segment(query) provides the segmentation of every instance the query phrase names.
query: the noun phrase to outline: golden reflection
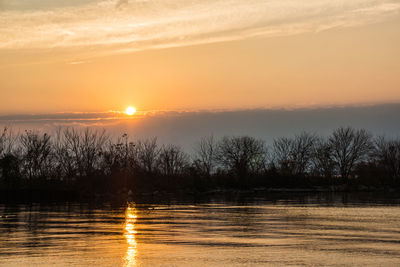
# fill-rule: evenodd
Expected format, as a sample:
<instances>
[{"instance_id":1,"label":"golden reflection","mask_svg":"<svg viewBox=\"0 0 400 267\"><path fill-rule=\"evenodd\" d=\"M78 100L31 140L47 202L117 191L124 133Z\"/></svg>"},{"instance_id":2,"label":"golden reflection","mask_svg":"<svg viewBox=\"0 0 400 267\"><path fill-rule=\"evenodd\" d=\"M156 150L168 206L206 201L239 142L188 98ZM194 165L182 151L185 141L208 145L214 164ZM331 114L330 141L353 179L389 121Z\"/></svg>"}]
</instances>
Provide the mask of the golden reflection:
<instances>
[{"instance_id":1,"label":"golden reflection","mask_svg":"<svg viewBox=\"0 0 400 267\"><path fill-rule=\"evenodd\" d=\"M134 203L128 203L128 206L125 213L125 230L124 235L127 241L128 246L125 258L124 266L128 267L129 266L136 266L137 246L137 244L135 236L136 234L135 225L137 217L137 211Z\"/></svg>"}]
</instances>

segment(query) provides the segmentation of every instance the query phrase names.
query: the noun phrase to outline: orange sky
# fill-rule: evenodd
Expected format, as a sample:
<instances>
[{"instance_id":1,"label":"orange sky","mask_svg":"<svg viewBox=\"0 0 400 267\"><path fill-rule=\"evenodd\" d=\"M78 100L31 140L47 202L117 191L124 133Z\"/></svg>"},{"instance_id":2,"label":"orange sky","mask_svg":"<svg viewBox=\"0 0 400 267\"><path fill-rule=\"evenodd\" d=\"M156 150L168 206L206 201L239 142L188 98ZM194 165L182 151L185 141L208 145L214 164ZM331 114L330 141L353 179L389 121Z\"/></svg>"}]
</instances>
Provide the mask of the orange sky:
<instances>
[{"instance_id":1,"label":"orange sky","mask_svg":"<svg viewBox=\"0 0 400 267\"><path fill-rule=\"evenodd\" d=\"M400 102L400 5L394 1L381 1L386 6L374 6L376 1L355 1L353 6L344 6L341 12L339 0L336 7L326 1L326 10L316 1L310 1L311 7L301 7L301 1L293 1L293 10L305 10L303 15L289 13L264 21L262 16L272 16L266 7L256 7L257 0L231 11L232 15L243 16L236 20L225 14L216 12L206 21L199 15L196 21L188 20L190 13L196 14L206 12L205 7L216 8L212 4L182 5L182 21L174 22L154 21L153 16L159 6L152 7L151 12L145 7L141 7L145 15L137 14L137 21L123 20L119 28L112 25L103 31L111 31L112 35L98 35L96 30L101 20L89 12L87 21L69 16L68 7L39 7L57 14L62 9L65 22L60 20L51 24L44 19L39 19L34 6L23 8L6 6L0 0L0 15L11 18L6 25L0 23L0 83L1 97L0 114L57 112L124 110L126 106L133 105L139 110L171 110L228 109L338 105L345 104ZM32 31L26 31L25 35L14 33L17 29L24 30L25 23L16 19L18 14L27 16L32 24ZM124 27L139 28L145 25L153 25L150 37L138 30L127 33ZM116 2L116 16L124 17L132 11L122 9L129 1ZM58 34L63 29L69 37L65 37L60 44ZM258 16L258 20L247 22L247 14ZM94 1L101 7L112 1ZM140 41L131 41L132 36L141 36ZM175 32L180 32L185 38L176 38ZM113 22L105 12L104 17L107 22ZM88 28L87 37L79 30ZM242 7L248 8L247 13L240 14ZM265 13L255 13L258 9L265 8ZM163 6L163 10L171 12L172 8ZM223 7L226 1L215 1ZM244 29L237 30L240 25L245 25ZM87 12L84 5L80 10ZM313 19L303 19L308 16Z\"/></svg>"}]
</instances>

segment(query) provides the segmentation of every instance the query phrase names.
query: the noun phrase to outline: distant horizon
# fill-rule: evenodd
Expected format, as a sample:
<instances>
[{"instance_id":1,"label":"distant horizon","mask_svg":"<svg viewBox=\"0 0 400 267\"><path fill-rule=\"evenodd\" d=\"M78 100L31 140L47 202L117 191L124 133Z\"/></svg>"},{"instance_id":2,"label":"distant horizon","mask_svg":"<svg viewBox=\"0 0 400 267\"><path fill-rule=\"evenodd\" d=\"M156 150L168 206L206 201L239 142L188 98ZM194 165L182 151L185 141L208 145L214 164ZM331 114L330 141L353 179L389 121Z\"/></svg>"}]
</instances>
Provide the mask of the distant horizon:
<instances>
[{"instance_id":1,"label":"distant horizon","mask_svg":"<svg viewBox=\"0 0 400 267\"><path fill-rule=\"evenodd\" d=\"M329 104L320 104L310 105L304 104L276 106L261 106L251 107L229 108L228 107L222 108L198 108L162 109L138 110L134 117L138 117L148 115L153 115L171 113L211 113L226 112L249 111L265 110L266 111L285 111L306 110L325 109L356 108L391 105L400 105L400 100L392 100L394 101L374 102L337 103ZM12 112L0 112L0 121L6 119L7 117L30 116L43 116L66 115L72 115L109 114L121 115L121 117L125 117L125 107L121 107L121 109L95 110L89 110L85 111L81 110L69 111L50 111Z\"/></svg>"},{"instance_id":2,"label":"distant horizon","mask_svg":"<svg viewBox=\"0 0 400 267\"><path fill-rule=\"evenodd\" d=\"M58 127L66 127L106 129L110 134L117 136L126 133L135 138L158 137L161 143L171 143L179 145L187 149L191 149L192 144L201 137L213 134L217 137L240 135L247 135L263 139L270 143L274 138L282 136L292 136L303 131L314 132L324 135L330 134L333 129L342 126L351 126L355 128L363 128L377 135L400 136L400 125L397 120L400 113L400 103L354 106L342 106L318 108L276 109L255 109L224 111L215 111L155 112L142 116L138 110L138 115L128 116L121 112L117 113L99 112L89 113L60 113L28 115L0 115L0 126L9 126L17 130L33 129L51 133Z\"/></svg>"}]
</instances>

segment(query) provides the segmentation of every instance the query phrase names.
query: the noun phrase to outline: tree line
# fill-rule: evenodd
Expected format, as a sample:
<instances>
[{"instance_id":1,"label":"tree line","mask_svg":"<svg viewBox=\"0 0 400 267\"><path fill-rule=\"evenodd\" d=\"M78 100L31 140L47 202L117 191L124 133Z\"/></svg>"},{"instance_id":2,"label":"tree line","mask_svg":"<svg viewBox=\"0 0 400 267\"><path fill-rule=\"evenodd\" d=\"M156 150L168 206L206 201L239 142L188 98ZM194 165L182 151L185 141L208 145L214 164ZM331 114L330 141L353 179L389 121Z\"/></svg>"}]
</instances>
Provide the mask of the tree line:
<instances>
[{"instance_id":1,"label":"tree line","mask_svg":"<svg viewBox=\"0 0 400 267\"><path fill-rule=\"evenodd\" d=\"M87 193L118 193L130 190L134 192L171 191L177 190L200 191L220 188L291 187L300 188L318 186L359 185L379 187L393 186L397 187L400 183L400 139L389 139L381 136L375 137L365 130L348 127L340 127L325 138L312 133L303 132L290 137L280 137L268 145L265 141L248 136L227 136L217 139L211 135L200 139L194 146L193 153L189 154L180 147L172 144L159 144L156 138L133 140L126 134L116 139L111 137L104 131L89 129L59 128L53 135L30 130L16 134L6 127L0 135L0 188L7 190L16 189L49 189L60 188Z\"/></svg>"}]
</instances>

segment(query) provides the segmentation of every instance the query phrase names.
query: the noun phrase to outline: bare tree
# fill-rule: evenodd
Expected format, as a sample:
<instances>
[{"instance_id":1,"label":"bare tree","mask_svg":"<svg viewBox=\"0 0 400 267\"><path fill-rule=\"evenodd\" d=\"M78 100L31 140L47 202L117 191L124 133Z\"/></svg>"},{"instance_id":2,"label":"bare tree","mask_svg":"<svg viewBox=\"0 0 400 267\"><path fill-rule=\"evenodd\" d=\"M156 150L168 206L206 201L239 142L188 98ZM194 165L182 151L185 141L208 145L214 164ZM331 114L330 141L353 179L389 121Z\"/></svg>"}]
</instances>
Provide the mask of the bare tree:
<instances>
[{"instance_id":1,"label":"bare tree","mask_svg":"<svg viewBox=\"0 0 400 267\"><path fill-rule=\"evenodd\" d=\"M290 174L298 175L302 175L306 173L310 168L314 150L315 143L317 139L315 135L305 132L300 133L293 138L279 138L274 140L273 147L275 164L279 167L282 172Z\"/></svg>"},{"instance_id":2,"label":"bare tree","mask_svg":"<svg viewBox=\"0 0 400 267\"><path fill-rule=\"evenodd\" d=\"M50 168L52 167L50 162L51 158L52 146L50 140L50 136L45 133L43 135L37 132L29 131L25 131L25 133L20 136L20 140L22 152L23 167L23 171L27 174L29 179L41 177L47 177L49 173Z\"/></svg>"},{"instance_id":3,"label":"bare tree","mask_svg":"<svg viewBox=\"0 0 400 267\"><path fill-rule=\"evenodd\" d=\"M154 173L157 167L158 159L161 150L158 145L157 142L157 138L152 138L150 139L140 140L136 143L136 147L137 159L139 167L147 173L149 174Z\"/></svg>"},{"instance_id":4,"label":"bare tree","mask_svg":"<svg viewBox=\"0 0 400 267\"><path fill-rule=\"evenodd\" d=\"M377 157L378 162L393 179L400 179L400 140L398 139L388 140L383 137L378 137L375 142L375 147L374 152L376 159Z\"/></svg>"},{"instance_id":5,"label":"bare tree","mask_svg":"<svg viewBox=\"0 0 400 267\"><path fill-rule=\"evenodd\" d=\"M332 147L330 143L325 139L320 137L316 140L314 148L314 154L312 158L313 170L314 175L317 175L329 178L332 176L335 167L335 163L333 159L332 152Z\"/></svg>"},{"instance_id":6,"label":"bare tree","mask_svg":"<svg viewBox=\"0 0 400 267\"><path fill-rule=\"evenodd\" d=\"M0 135L0 178L4 180L5 184L8 186L15 186L20 178L20 161L17 154L17 151L15 151L15 147L17 136L13 134L9 128L4 127L3 131Z\"/></svg>"},{"instance_id":7,"label":"bare tree","mask_svg":"<svg viewBox=\"0 0 400 267\"><path fill-rule=\"evenodd\" d=\"M309 170L311 162L313 155L315 143L317 139L315 135L306 132L302 132L301 134L295 136L293 143L294 144L292 154L294 165L294 173L297 175L303 175Z\"/></svg>"},{"instance_id":8,"label":"bare tree","mask_svg":"<svg viewBox=\"0 0 400 267\"><path fill-rule=\"evenodd\" d=\"M55 134L53 140L53 152L55 163L55 170L60 180L64 180L64 179L68 182L77 175L77 168L72 154L69 150L68 141L67 143L65 132L63 132L63 128L60 127L56 129Z\"/></svg>"},{"instance_id":9,"label":"bare tree","mask_svg":"<svg viewBox=\"0 0 400 267\"><path fill-rule=\"evenodd\" d=\"M280 137L282 138L275 139L273 143L273 164L277 167L278 167L281 172L288 174L292 174L293 166L293 160L292 156L293 146L294 148L293 140L285 137Z\"/></svg>"},{"instance_id":10,"label":"bare tree","mask_svg":"<svg viewBox=\"0 0 400 267\"><path fill-rule=\"evenodd\" d=\"M209 135L211 136L204 137L197 143L195 147L194 164L197 169L202 173L208 176L210 176L214 171L216 162L216 143L213 135Z\"/></svg>"},{"instance_id":11,"label":"bare tree","mask_svg":"<svg viewBox=\"0 0 400 267\"><path fill-rule=\"evenodd\" d=\"M189 157L180 147L173 145L162 146L158 159L159 161L159 167L162 175L171 176L182 174L189 161Z\"/></svg>"},{"instance_id":12,"label":"bare tree","mask_svg":"<svg viewBox=\"0 0 400 267\"><path fill-rule=\"evenodd\" d=\"M107 143L103 152L103 170L106 174L110 174L115 171L128 173L133 171L134 167L138 166L137 165L136 152L136 145L133 141L129 141L128 134L124 134L113 143L110 139Z\"/></svg>"},{"instance_id":13,"label":"bare tree","mask_svg":"<svg viewBox=\"0 0 400 267\"><path fill-rule=\"evenodd\" d=\"M330 146L332 147L332 156L341 176L344 180L348 180L349 177L355 166L356 165L365 159L368 154L371 150L373 146L370 134L363 129L356 130L350 127L342 127L335 130L329 139Z\"/></svg>"},{"instance_id":14,"label":"bare tree","mask_svg":"<svg viewBox=\"0 0 400 267\"><path fill-rule=\"evenodd\" d=\"M93 174L99 165L101 156L106 142L108 140L108 136L106 135L104 130L101 132L99 132L88 128L83 131L79 132L74 129L66 129L64 132L64 136L66 144L67 153L72 157L77 170L77 174L80 176L89 176Z\"/></svg>"},{"instance_id":15,"label":"bare tree","mask_svg":"<svg viewBox=\"0 0 400 267\"><path fill-rule=\"evenodd\" d=\"M222 166L236 174L241 182L252 172L257 172L261 170L265 166L266 160L266 147L264 141L256 139L251 137L245 136L239 137L225 137L220 140L218 144L217 159Z\"/></svg>"},{"instance_id":16,"label":"bare tree","mask_svg":"<svg viewBox=\"0 0 400 267\"><path fill-rule=\"evenodd\" d=\"M0 135L0 158L4 157L5 155L12 154L14 150L16 141L16 137L8 127L4 127L3 130L3 131Z\"/></svg>"}]
</instances>

